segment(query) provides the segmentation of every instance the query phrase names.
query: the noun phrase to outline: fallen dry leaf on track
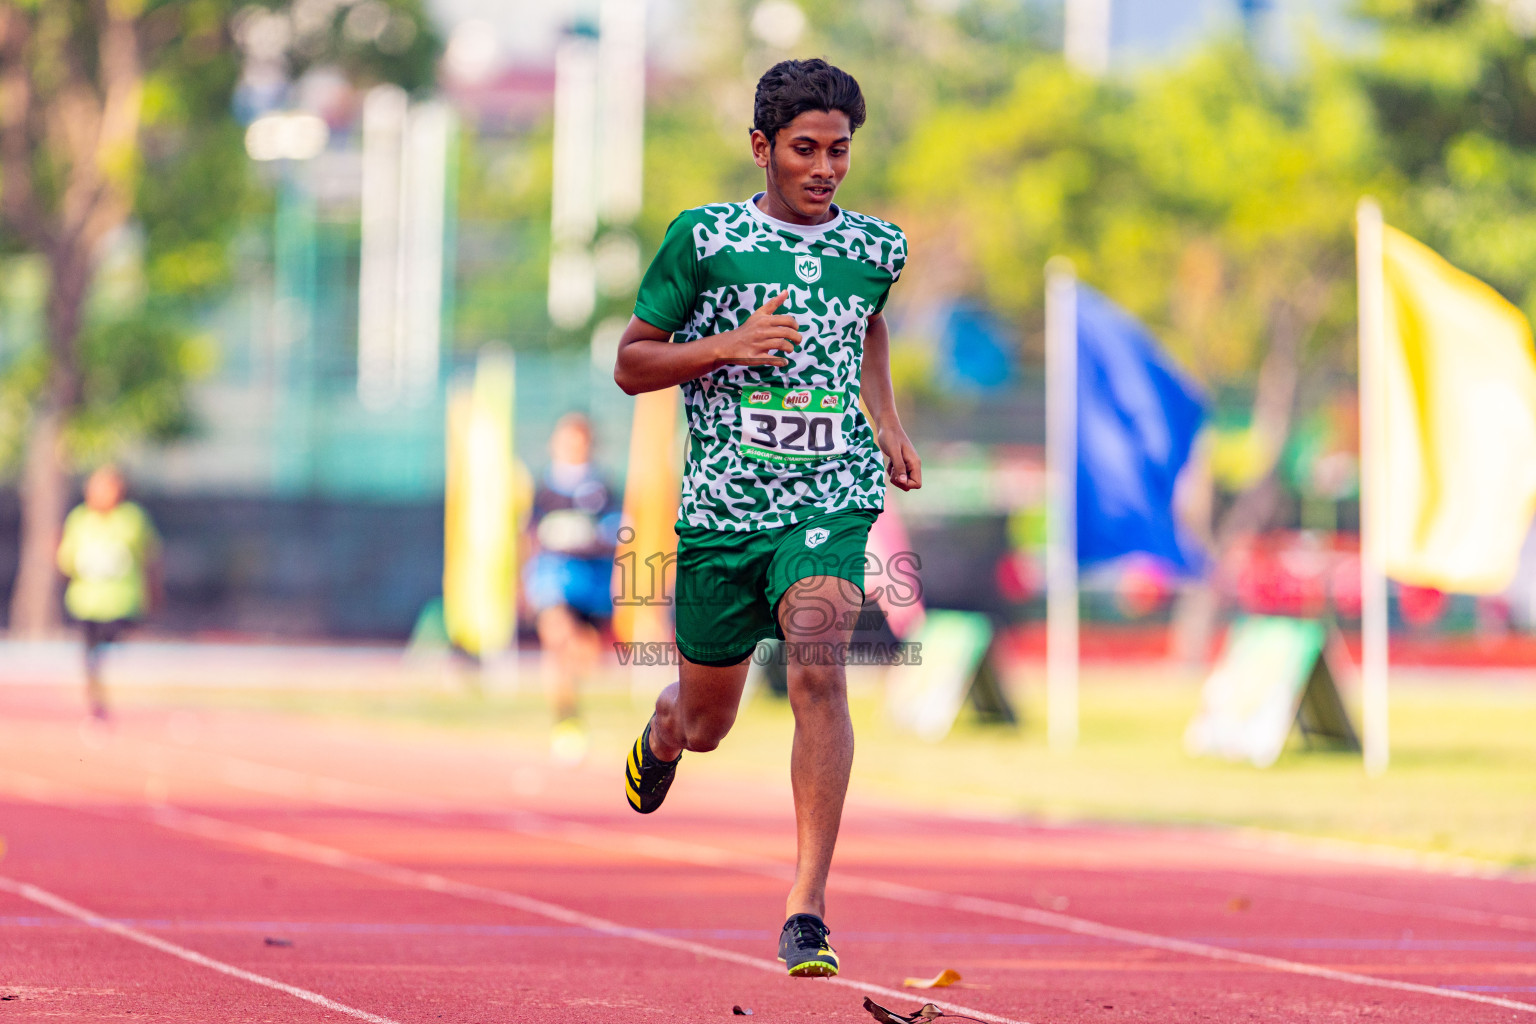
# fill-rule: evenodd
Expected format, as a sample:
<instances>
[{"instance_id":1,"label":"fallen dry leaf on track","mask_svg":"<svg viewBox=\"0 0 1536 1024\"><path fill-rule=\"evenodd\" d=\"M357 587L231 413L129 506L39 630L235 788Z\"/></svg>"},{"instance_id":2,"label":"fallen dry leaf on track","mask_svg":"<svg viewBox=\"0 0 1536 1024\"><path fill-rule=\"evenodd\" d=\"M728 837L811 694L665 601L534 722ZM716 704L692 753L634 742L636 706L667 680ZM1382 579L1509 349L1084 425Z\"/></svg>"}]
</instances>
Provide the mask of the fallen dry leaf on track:
<instances>
[{"instance_id":1,"label":"fallen dry leaf on track","mask_svg":"<svg viewBox=\"0 0 1536 1024\"><path fill-rule=\"evenodd\" d=\"M739 1005L733 1005L732 1014L735 1015L753 1015L754 1011L749 1008L744 1008Z\"/></svg>"},{"instance_id":2,"label":"fallen dry leaf on track","mask_svg":"<svg viewBox=\"0 0 1536 1024\"><path fill-rule=\"evenodd\" d=\"M929 1017L922 1017L922 1010L910 1016L898 1014L866 997L863 1004L864 1008L871 1013L875 1020L884 1024L917 1024L933 1019ZM925 1006L924 1011L929 1007Z\"/></svg>"},{"instance_id":3,"label":"fallen dry leaf on track","mask_svg":"<svg viewBox=\"0 0 1536 1024\"><path fill-rule=\"evenodd\" d=\"M880 1024L926 1024L939 1019L976 1021L976 1018L962 1015L947 1014L934 1004L928 1003L910 1015L899 1014L874 1002L866 996L863 1006Z\"/></svg>"},{"instance_id":4,"label":"fallen dry leaf on track","mask_svg":"<svg viewBox=\"0 0 1536 1024\"><path fill-rule=\"evenodd\" d=\"M903 982L904 987L928 989L932 988L947 987L961 980L961 975L953 969L945 969L931 979L923 979L908 977Z\"/></svg>"}]
</instances>

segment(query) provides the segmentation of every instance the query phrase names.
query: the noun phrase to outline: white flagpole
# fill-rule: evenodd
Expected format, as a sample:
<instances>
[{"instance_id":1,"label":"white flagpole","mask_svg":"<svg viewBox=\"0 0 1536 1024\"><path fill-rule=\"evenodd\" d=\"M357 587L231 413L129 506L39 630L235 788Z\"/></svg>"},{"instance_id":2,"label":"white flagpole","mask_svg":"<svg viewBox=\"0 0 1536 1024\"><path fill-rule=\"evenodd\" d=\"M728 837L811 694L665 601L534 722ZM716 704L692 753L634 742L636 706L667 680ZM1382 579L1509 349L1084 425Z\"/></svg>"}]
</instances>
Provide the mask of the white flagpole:
<instances>
[{"instance_id":1,"label":"white flagpole","mask_svg":"<svg viewBox=\"0 0 1536 1024\"><path fill-rule=\"evenodd\" d=\"M1366 772L1374 777L1385 772L1389 759L1388 614L1387 584L1384 567L1385 398L1384 375L1386 303L1383 256L1383 217L1378 203L1364 197L1357 206L1357 264L1359 313L1360 521L1362 589L1362 654L1361 671L1363 755Z\"/></svg>"},{"instance_id":2,"label":"white flagpole","mask_svg":"<svg viewBox=\"0 0 1536 1024\"><path fill-rule=\"evenodd\" d=\"M1099 76L1107 72L1110 64L1112 5L1111 0L1065 0L1063 12L1064 28L1063 52L1068 63L1090 75Z\"/></svg>"},{"instance_id":3,"label":"white flagpole","mask_svg":"<svg viewBox=\"0 0 1536 1024\"><path fill-rule=\"evenodd\" d=\"M1058 256L1049 262L1046 269L1046 472L1048 506L1047 525L1047 725L1049 747L1062 752L1074 748L1078 737L1079 612L1077 545L1076 541L1077 391L1077 298L1075 272L1069 260Z\"/></svg>"}]
</instances>

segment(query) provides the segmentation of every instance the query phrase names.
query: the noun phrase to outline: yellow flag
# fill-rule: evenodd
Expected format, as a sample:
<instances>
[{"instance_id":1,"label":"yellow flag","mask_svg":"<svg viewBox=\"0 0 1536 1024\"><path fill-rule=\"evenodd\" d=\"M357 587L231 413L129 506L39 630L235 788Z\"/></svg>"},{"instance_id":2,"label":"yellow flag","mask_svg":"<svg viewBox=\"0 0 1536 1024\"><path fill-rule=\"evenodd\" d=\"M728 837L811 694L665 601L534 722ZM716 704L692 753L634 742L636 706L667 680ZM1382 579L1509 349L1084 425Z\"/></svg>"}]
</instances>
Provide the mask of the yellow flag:
<instances>
[{"instance_id":1,"label":"yellow flag","mask_svg":"<svg viewBox=\"0 0 1536 1024\"><path fill-rule=\"evenodd\" d=\"M1461 593L1497 593L1510 585L1536 504L1536 353L1528 320L1489 286L1454 267L1412 237L1388 227L1384 231L1385 308L1384 312L1385 472L1382 517L1386 575L1405 583Z\"/></svg>"},{"instance_id":2,"label":"yellow flag","mask_svg":"<svg viewBox=\"0 0 1536 1024\"><path fill-rule=\"evenodd\" d=\"M514 369L512 353L489 350L480 354L472 383L455 387L449 395L447 469L445 508L444 616L449 638L460 648L479 657L495 655L511 647L515 622L517 503L517 471L513 453Z\"/></svg>"},{"instance_id":3,"label":"yellow flag","mask_svg":"<svg viewBox=\"0 0 1536 1024\"><path fill-rule=\"evenodd\" d=\"M671 638L670 606L662 602L669 597L666 581L675 577L676 523L680 496L680 485L675 436L680 389L674 387L641 394L636 398L622 518L629 533L622 531L615 558L613 631L618 640L628 642L662 642Z\"/></svg>"}]
</instances>

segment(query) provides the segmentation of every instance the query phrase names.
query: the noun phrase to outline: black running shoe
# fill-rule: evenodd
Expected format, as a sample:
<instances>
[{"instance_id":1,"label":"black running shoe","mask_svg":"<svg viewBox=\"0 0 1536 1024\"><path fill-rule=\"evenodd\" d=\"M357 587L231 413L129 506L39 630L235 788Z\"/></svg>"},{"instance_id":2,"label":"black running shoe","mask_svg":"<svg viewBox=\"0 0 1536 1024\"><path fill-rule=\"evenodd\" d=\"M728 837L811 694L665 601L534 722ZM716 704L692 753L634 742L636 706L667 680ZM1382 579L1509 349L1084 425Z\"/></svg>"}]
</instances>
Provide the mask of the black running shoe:
<instances>
[{"instance_id":1,"label":"black running shoe","mask_svg":"<svg viewBox=\"0 0 1536 1024\"><path fill-rule=\"evenodd\" d=\"M778 959L786 964L789 974L794 977L828 977L837 975L840 967L837 954L827 941L830 931L819 917L809 914L797 914L790 917L783 927L779 943Z\"/></svg>"},{"instance_id":2,"label":"black running shoe","mask_svg":"<svg viewBox=\"0 0 1536 1024\"><path fill-rule=\"evenodd\" d=\"M645 814L651 813L661 805L668 791L681 755L671 761L662 761L652 753L648 742L651 726L649 722L631 749L626 764L626 793L629 804L635 811Z\"/></svg>"}]
</instances>

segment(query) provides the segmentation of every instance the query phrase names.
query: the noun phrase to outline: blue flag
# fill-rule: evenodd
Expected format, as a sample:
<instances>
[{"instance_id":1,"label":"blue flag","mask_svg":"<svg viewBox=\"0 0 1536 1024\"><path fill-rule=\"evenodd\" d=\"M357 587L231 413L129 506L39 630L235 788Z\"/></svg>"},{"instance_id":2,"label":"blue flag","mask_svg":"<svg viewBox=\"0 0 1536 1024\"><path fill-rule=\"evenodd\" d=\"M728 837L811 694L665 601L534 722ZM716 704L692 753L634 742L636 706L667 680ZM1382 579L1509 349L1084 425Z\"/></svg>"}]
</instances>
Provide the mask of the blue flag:
<instances>
[{"instance_id":1,"label":"blue flag","mask_svg":"<svg viewBox=\"0 0 1536 1024\"><path fill-rule=\"evenodd\" d=\"M1079 564L1086 566L1135 552L1151 553L1185 574L1198 574L1204 561L1176 524L1172 505L1177 476L1188 460L1191 446L1205 416L1201 391L1181 373L1142 325L1090 287L1077 285L1077 415L1078 419L1076 521Z\"/></svg>"}]
</instances>

